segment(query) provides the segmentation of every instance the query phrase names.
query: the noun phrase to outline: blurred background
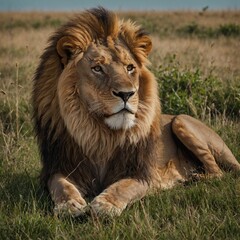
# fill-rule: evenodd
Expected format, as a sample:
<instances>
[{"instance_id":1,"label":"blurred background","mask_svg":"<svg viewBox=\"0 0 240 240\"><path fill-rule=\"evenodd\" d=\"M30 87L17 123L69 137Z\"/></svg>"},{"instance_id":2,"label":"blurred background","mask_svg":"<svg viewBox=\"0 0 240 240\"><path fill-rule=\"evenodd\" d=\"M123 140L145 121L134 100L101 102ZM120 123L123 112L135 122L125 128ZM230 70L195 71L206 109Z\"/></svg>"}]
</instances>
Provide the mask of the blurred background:
<instances>
[{"instance_id":1,"label":"blurred background","mask_svg":"<svg viewBox=\"0 0 240 240\"><path fill-rule=\"evenodd\" d=\"M14 11L19 10L23 11L28 10L43 10L60 11L78 10L87 8L91 7L95 7L99 5L115 10L174 10L178 9L185 10L193 9L195 10L199 10L205 7L212 9L235 9L240 7L240 0L203 0L199 1L183 0L141 0L135 1L123 0L119 1L97 0L40 0L0 0L0 11Z\"/></svg>"}]
</instances>

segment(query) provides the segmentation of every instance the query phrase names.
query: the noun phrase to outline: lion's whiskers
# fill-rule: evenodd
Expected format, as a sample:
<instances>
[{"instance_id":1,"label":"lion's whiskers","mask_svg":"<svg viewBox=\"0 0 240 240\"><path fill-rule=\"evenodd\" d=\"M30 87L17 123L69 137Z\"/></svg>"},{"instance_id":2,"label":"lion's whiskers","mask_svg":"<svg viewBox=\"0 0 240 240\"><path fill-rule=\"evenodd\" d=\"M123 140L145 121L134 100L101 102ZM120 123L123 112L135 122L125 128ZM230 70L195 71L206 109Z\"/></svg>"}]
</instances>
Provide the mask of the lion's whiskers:
<instances>
[{"instance_id":1,"label":"lion's whiskers","mask_svg":"<svg viewBox=\"0 0 240 240\"><path fill-rule=\"evenodd\" d=\"M139 102L138 106L139 110L144 111L148 111L149 106L146 105L143 101L139 100Z\"/></svg>"},{"instance_id":2,"label":"lion's whiskers","mask_svg":"<svg viewBox=\"0 0 240 240\"><path fill-rule=\"evenodd\" d=\"M88 109L89 110L89 114L96 114L97 112L98 116L103 116L103 112L104 108L102 104L98 102L92 102Z\"/></svg>"}]
</instances>

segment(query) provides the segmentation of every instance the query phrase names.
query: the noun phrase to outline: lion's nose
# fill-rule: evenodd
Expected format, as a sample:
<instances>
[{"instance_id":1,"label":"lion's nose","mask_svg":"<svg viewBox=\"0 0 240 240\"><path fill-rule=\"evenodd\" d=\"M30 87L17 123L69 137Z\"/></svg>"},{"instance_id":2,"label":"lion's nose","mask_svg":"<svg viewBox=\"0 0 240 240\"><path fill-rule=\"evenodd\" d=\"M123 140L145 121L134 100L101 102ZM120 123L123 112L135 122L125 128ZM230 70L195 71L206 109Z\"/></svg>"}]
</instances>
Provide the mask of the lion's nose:
<instances>
[{"instance_id":1,"label":"lion's nose","mask_svg":"<svg viewBox=\"0 0 240 240\"><path fill-rule=\"evenodd\" d=\"M121 91L117 92L113 91L113 95L120 98L126 103L130 97L131 97L136 93L134 91L126 92Z\"/></svg>"}]
</instances>

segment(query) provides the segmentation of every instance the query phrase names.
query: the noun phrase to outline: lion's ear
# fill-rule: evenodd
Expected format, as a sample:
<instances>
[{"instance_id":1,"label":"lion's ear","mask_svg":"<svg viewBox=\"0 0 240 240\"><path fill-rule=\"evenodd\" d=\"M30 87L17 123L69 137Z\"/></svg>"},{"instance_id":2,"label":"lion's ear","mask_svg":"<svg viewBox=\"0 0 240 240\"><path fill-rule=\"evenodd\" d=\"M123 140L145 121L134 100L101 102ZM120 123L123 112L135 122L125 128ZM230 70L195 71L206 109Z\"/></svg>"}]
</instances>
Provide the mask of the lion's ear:
<instances>
[{"instance_id":1,"label":"lion's ear","mask_svg":"<svg viewBox=\"0 0 240 240\"><path fill-rule=\"evenodd\" d=\"M74 53L76 53L77 50L79 50L79 46L77 46L77 45L72 37L68 36L65 36L58 40L57 45L57 51L60 57L61 57L61 61L64 66L66 66L68 62L71 58Z\"/></svg>"},{"instance_id":2,"label":"lion's ear","mask_svg":"<svg viewBox=\"0 0 240 240\"><path fill-rule=\"evenodd\" d=\"M141 32L137 34L136 48L141 51L144 56L147 57L149 54L152 48L152 43L151 38L146 34Z\"/></svg>"},{"instance_id":3,"label":"lion's ear","mask_svg":"<svg viewBox=\"0 0 240 240\"><path fill-rule=\"evenodd\" d=\"M152 48L152 42L150 36L143 29L136 27L133 23L129 21L123 26L123 30L121 34L123 39L137 59L140 64L147 64L149 63L147 58Z\"/></svg>"},{"instance_id":4,"label":"lion's ear","mask_svg":"<svg viewBox=\"0 0 240 240\"><path fill-rule=\"evenodd\" d=\"M142 51L146 58L148 56L152 49L152 42L151 38L147 35L146 34L142 34L140 33L137 38L137 48L138 48Z\"/></svg>"}]
</instances>

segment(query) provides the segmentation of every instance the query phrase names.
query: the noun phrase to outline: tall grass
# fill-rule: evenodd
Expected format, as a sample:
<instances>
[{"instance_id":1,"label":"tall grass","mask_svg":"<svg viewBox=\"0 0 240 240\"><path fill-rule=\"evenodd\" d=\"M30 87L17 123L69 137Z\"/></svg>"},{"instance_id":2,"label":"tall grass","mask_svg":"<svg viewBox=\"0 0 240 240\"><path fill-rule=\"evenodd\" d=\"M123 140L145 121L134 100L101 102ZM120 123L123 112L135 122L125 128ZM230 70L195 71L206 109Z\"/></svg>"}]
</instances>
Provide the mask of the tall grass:
<instances>
[{"instance_id":1,"label":"tall grass","mask_svg":"<svg viewBox=\"0 0 240 240\"><path fill-rule=\"evenodd\" d=\"M240 176L228 173L221 179L207 180L200 182L195 182L169 190L163 191L147 197L127 209L119 218L99 219L91 215L87 215L77 219L68 218L60 219L55 218L52 213L53 204L46 193L39 186L38 177L41 166L37 147L33 132L31 114L31 79L38 62L38 58L44 47L50 32L54 31L55 27L65 20L67 14L48 13L43 14L17 13L8 14L0 13L0 51L0 208L0 239L180 239L239 239L240 223ZM210 35L203 38L199 35L177 33L177 29L188 25L196 19L200 19L197 26L203 26L218 30L220 26L238 25L240 12L217 12L200 14L192 12L168 12L151 14L147 13L120 13L143 23L148 29L154 33L154 51L150 58L153 63L151 67L159 82L160 95L164 112L173 114L187 113L203 120L220 134L232 150L236 157L240 159L239 143L240 139L240 124L239 117L240 103L239 68L237 48L239 44L238 37L229 34L213 39ZM226 68L226 58L231 60Z\"/></svg>"}]
</instances>

